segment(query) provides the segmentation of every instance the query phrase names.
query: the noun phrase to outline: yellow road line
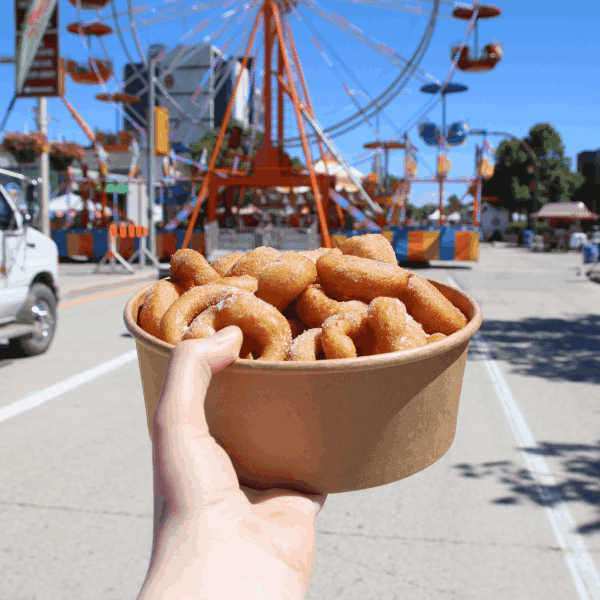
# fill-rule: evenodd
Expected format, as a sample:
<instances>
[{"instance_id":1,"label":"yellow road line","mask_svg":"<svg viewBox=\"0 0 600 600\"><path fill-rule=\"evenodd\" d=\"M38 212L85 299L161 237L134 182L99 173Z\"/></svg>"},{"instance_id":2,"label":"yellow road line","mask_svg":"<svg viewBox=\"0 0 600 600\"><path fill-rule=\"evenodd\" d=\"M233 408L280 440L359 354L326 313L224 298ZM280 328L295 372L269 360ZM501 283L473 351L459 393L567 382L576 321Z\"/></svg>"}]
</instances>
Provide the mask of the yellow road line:
<instances>
[{"instance_id":1,"label":"yellow road line","mask_svg":"<svg viewBox=\"0 0 600 600\"><path fill-rule=\"evenodd\" d=\"M149 285L149 282L143 282L135 286L124 288L119 289L104 293L86 297L59 304L57 308L63 308L85 303L117 295L128 292L136 291L140 289Z\"/></svg>"}]
</instances>

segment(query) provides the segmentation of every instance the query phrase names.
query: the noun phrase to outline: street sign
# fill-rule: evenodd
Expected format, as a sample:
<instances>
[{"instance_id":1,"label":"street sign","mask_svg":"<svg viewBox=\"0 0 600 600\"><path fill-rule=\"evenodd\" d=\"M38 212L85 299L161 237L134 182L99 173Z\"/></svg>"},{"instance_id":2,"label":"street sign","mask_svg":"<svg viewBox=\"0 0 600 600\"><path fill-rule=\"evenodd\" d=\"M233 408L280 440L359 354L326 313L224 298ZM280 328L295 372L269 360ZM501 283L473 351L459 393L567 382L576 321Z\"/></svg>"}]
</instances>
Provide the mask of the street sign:
<instances>
[{"instance_id":1,"label":"street sign","mask_svg":"<svg viewBox=\"0 0 600 600\"><path fill-rule=\"evenodd\" d=\"M45 97L62 96L64 89L64 71L61 67L59 57L58 16L58 9L57 0L15 0L15 55L16 59L15 80L15 90L17 97Z\"/></svg>"}]
</instances>

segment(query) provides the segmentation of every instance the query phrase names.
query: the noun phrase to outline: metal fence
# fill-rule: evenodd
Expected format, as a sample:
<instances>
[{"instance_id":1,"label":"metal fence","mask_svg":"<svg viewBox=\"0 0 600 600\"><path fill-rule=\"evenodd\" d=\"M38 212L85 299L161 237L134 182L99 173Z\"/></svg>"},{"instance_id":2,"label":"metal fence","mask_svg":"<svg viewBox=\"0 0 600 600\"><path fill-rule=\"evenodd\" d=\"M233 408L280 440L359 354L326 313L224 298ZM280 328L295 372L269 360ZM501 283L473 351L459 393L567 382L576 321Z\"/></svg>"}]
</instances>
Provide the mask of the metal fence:
<instances>
[{"instance_id":1,"label":"metal fence","mask_svg":"<svg viewBox=\"0 0 600 600\"><path fill-rule=\"evenodd\" d=\"M220 256L234 252L248 252L255 248L262 246L271 247L282 251L297 250L307 250L319 248L320 240L316 221L308 228L276 227L264 228L251 228L219 229L218 222L215 221L205 226L206 257L211 262Z\"/></svg>"}]
</instances>

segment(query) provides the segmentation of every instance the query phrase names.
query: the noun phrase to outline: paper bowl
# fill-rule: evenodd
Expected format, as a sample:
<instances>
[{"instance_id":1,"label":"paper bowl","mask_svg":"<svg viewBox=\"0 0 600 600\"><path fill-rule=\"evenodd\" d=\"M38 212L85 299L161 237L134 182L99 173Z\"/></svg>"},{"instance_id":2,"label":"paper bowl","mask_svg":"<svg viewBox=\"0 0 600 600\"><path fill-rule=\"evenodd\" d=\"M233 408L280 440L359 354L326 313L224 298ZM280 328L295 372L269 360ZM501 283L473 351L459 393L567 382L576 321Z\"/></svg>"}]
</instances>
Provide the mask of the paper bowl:
<instances>
[{"instance_id":1,"label":"paper bowl","mask_svg":"<svg viewBox=\"0 0 600 600\"><path fill-rule=\"evenodd\" d=\"M265 362L240 359L213 376L205 402L205 410L210 432L230 456L241 482L258 488L281 487L316 493L335 493L370 488L397 481L421 471L442 457L450 447L455 436L458 408L469 342L481 325L482 317L478 304L463 291L433 280L429 280L466 315L469 324L458 332L439 342L414 350L350 359L309 362ZM126 326L136 343L149 431L152 437L152 420L159 398L172 346L148 334L137 325L137 317L149 286L135 294L126 305L124 316Z\"/></svg>"}]
</instances>

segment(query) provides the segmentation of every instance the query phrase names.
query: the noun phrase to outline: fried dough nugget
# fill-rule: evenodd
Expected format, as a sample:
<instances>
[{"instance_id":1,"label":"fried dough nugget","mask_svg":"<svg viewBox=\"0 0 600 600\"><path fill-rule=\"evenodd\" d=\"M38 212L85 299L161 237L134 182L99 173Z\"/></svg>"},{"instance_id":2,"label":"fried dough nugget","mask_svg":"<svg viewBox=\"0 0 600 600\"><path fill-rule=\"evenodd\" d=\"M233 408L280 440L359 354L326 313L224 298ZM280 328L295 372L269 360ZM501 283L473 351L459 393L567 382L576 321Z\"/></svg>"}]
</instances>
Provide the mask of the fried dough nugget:
<instances>
[{"instance_id":1,"label":"fried dough nugget","mask_svg":"<svg viewBox=\"0 0 600 600\"><path fill-rule=\"evenodd\" d=\"M288 350L286 357L286 361L316 361L318 356L322 351L322 346L321 342L322 330L320 327L307 330L293 340Z\"/></svg>"},{"instance_id":2,"label":"fried dough nugget","mask_svg":"<svg viewBox=\"0 0 600 600\"><path fill-rule=\"evenodd\" d=\"M296 311L301 320L311 328L316 328L321 327L325 320L335 315L345 314L359 312L366 312L367 306L364 302L357 301L339 302L330 298L325 294L321 285L317 284L310 284L297 300L295 305Z\"/></svg>"},{"instance_id":3,"label":"fried dough nugget","mask_svg":"<svg viewBox=\"0 0 600 600\"><path fill-rule=\"evenodd\" d=\"M365 234L358 236L354 236L347 239L340 247L343 254L376 260L394 265L398 264L397 258L390 242L382 234Z\"/></svg>"},{"instance_id":4,"label":"fried dough nugget","mask_svg":"<svg viewBox=\"0 0 600 600\"><path fill-rule=\"evenodd\" d=\"M371 302L368 309L368 322L375 334L379 351L383 353L402 351L424 346L427 342L427 338L420 324L416 322L407 313L406 307L399 299L386 297L378 297Z\"/></svg>"},{"instance_id":5,"label":"fried dough nugget","mask_svg":"<svg viewBox=\"0 0 600 600\"><path fill-rule=\"evenodd\" d=\"M179 297L185 293L185 289L176 284L166 280L161 280L152 287L147 293L139 313L138 322L141 328L151 335L163 340L163 336L161 328L161 321L163 316L168 309Z\"/></svg>"},{"instance_id":6,"label":"fried dough nugget","mask_svg":"<svg viewBox=\"0 0 600 600\"><path fill-rule=\"evenodd\" d=\"M208 308L194 319L187 330L181 338L182 340L197 339L207 338L216 333L215 326L216 314L218 310L217 306L213 305Z\"/></svg>"},{"instance_id":7,"label":"fried dough nugget","mask_svg":"<svg viewBox=\"0 0 600 600\"><path fill-rule=\"evenodd\" d=\"M187 328L195 318L209 307L222 301L232 295L246 293L239 289L218 284L211 284L192 288L177 299L163 315L161 322L162 339L170 344L175 345L180 341Z\"/></svg>"},{"instance_id":8,"label":"fried dough nugget","mask_svg":"<svg viewBox=\"0 0 600 600\"><path fill-rule=\"evenodd\" d=\"M257 360L270 361L279 361L284 360L292 340L291 330L287 321L279 311L269 304L257 298L252 293L240 292L225 297L219 304L214 304L194 319L185 335L187 340L196 337L206 337L228 326L233 325L239 326L245 336L249 336L260 345L260 353Z\"/></svg>"},{"instance_id":9,"label":"fried dough nugget","mask_svg":"<svg viewBox=\"0 0 600 600\"><path fill-rule=\"evenodd\" d=\"M250 252L241 256L225 273L226 277L232 276L249 275L258 279L261 272L267 265L278 259L281 253L277 250L269 247L262 246L254 249Z\"/></svg>"},{"instance_id":10,"label":"fried dough nugget","mask_svg":"<svg viewBox=\"0 0 600 600\"><path fill-rule=\"evenodd\" d=\"M170 267L170 280L175 283L188 290L196 286L200 286L218 281L221 277L210 265L202 254L192 249L180 249L171 256Z\"/></svg>"},{"instance_id":11,"label":"fried dough nugget","mask_svg":"<svg viewBox=\"0 0 600 600\"><path fill-rule=\"evenodd\" d=\"M256 296L272 305L280 311L284 310L289 304L302 294L309 284L313 283L317 275L316 266L309 258L302 256L295 252L286 252L281 255L278 260L269 264L262 270L258 279L258 288L256 292Z\"/></svg>"},{"instance_id":12,"label":"fried dough nugget","mask_svg":"<svg viewBox=\"0 0 600 600\"><path fill-rule=\"evenodd\" d=\"M250 275L241 275L243 276L228 277L224 277L219 281L214 283L220 283L224 285L238 288L247 291L251 293L255 293L258 288L258 280Z\"/></svg>"},{"instance_id":13,"label":"fried dough nugget","mask_svg":"<svg viewBox=\"0 0 600 600\"><path fill-rule=\"evenodd\" d=\"M291 329L292 335L292 339L294 339L303 333L308 330L308 326L299 319L297 318L292 318L286 317Z\"/></svg>"},{"instance_id":14,"label":"fried dough nugget","mask_svg":"<svg viewBox=\"0 0 600 600\"><path fill-rule=\"evenodd\" d=\"M211 263L211 267L222 277L224 277L227 270L231 268L244 254L242 253L232 253L215 260L215 261Z\"/></svg>"},{"instance_id":15,"label":"fried dough nugget","mask_svg":"<svg viewBox=\"0 0 600 600\"><path fill-rule=\"evenodd\" d=\"M363 312L340 315L335 315L327 319L323 324L322 329L321 342L324 353L327 359L353 358L357 357L357 351L354 339L364 332L368 322L367 309Z\"/></svg>"},{"instance_id":16,"label":"fried dough nugget","mask_svg":"<svg viewBox=\"0 0 600 600\"><path fill-rule=\"evenodd\" d=\"M322 256L330 252L333 252L337 254L341 254L341 251L337 248L334 249L330 248L325 248L321 247L321 248L314 250L300 251L302 252L297 253L307 258L308 258L316 264L316 261Z\"/></svg>"},{"instance_id":17,"label":"fried dough nugget","mask_svg":"<svg viewBox=\"0 0 600 600\"><path fill-rule=\"evenodd\" d=\"M325 291L337 297L348 297L368 302L380 296L395 297L402 299L406 296L409 272L396 265L387 264L376 260L360 257L328 253L318 259L316 265L319 279Z\"/></svg>"},{"instance_id":18,"label":"fried dough nugget","mask_svg":"<svg viewBox=\"0 0 600 600\"><path fill-rule=\"evenodd\" d=\"M408 288L406 304L408 311L413 318L420 323L427 334L440 333L451 335L467 325L467 320L460 310L453 305L439 290L425 279L417 275L411 274L408 284Z\"/></svg>"},{"instance_id":19,"label":"fried dough nugget","mask_svg":"<svg viewBox=\"0 0 600 600\"><path fill-rule=\"evenodd\" d=\"M427 338L427 344L429 344L437 342L442 340L446 338L447 336L441 333L434 333Z\"/></svg>"}]
</instances>

